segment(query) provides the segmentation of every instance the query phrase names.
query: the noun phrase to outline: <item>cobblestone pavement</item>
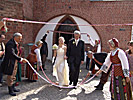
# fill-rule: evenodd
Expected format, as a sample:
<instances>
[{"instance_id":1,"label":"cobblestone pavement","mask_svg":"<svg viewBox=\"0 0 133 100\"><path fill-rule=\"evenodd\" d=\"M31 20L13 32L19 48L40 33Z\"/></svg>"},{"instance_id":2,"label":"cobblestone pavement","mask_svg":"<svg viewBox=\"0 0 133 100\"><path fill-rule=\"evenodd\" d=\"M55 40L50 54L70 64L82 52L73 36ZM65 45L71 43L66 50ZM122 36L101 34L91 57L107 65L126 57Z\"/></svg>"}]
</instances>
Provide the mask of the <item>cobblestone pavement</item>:
<instances>
[{"instance_id":1,"label":"cobblestone pavement","mask_svg":"<svg viewBox=\"0 0 133 100\"><path fill-rule=\"evenodd\" d=\"M94 86L98 84L100 76L96 77L90 82L86 84L80 86L75 89L61 89L57 87L51 85L46 82L40 78L39 79L37 82L28 82L25 77L21 79L23 80L17 88L21 89L21 90L15 97L8 95L7 87L8 86L4 83L2 87L0 87L0 100L112 100L110 99L109 84L109 80L105 85L103 91L95 90ZM45 71L47 75L52 81L57 81L54 79L56 78L52 76L52 65L48 60L46 63L47 66L46 67L47 71L46 69ZM83 81L82 80L86 75L88 71L85 69L85 65L83 65L82 64L79 78L79 82ZM40 70L39 73L43 76L44 76ZM110 78L109 79L110 81Z\"/></svg>"}]
</instances>

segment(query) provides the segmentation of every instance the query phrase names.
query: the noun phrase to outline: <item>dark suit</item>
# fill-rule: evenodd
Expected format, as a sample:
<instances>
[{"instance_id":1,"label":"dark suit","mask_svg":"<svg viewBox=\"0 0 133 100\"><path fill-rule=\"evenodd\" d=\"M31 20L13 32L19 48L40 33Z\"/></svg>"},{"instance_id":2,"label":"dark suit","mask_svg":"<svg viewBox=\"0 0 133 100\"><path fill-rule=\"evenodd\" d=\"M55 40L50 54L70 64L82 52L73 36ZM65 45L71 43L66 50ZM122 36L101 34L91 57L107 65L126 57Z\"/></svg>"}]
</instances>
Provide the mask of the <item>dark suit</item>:
<instances>
[{"instance_id":1,"label":"dark suit","mask_svg":"<svg viewBox=\"0 0 133 100\"><path fill-rule=\"evenodd\" d=\"M47 36L47 34L45 34L41 40L43 43L41 48L40 51L41 56L42 64L43 69L45 69L45 65L46 57L48 57L48 50L47 41L46 43L45 39Z\"/></svg>"},{"instance_id":2,"label":"dark suit","mask_svg":"<svg viewBox=\"0 0 133 100\"><path fill-rule=\"evenodd\" d=\"M75 39L71 39L68 44L67 53L69 67L70 73L69 72L70 78L69 76L70 84L73 82L73 85L76 86L78 81L80 67L81 61L84 61L84 42L81 40L79 40L77 45L76 47Z\"/></svg>"},{"instance_id":3,"label":"dark suit","mask_svg":"<svg viewBox=\"0 0 133 100\"><path fill-rule=\"evenodd\" d=\"M5 74L8 75L12 75L13 74L14 66L15 66L15 62L16 60L20 61L22 59L18 56L17 55L18 51L17 50L17 46L14 40L15 39L10 39L5 46L5 56L0 68L0 71Z\"/></svg>"},{"instance_id":4,"label":"dark suit","mask_svg":"<svg viewBox=\"0 0 133 100\"><path fill-rule=\"evenodd\" d=\"M86 51L86 69L89 70L90 60L90 59L87 54L88 54L88 51Z\"/></svg>"},{"instance_id":5,"label":"dark suit","mask_svg":"<svg viewBox=\"0 0 133 100\"><path fill-rule=\"evenodd\" d=\"M91 70L90 68L91 72L95 66L95 63L97 65L99 69L100 69L105 60L107 56L107 53L103 52L104 53L94 53L93 55L96 60L92 59L92 63L91 61L92 65L91 63ZM109 74L110 74L110 70L106 73L102 72L102 74L100 80L101 83L104 84L107 82ZM101 64L100 65L100 63L101 63Z\"/></svg>"},{"instance_id":6,"label":"dark suit","mask_svg":"<svg viewBox=\"0 0 133 100\"><path fill-rule=\"evenodd\" d=\"M5 46L5 56L3 61L0 67L0 71L5 74L7 75L7 81L6 79L7 83L9 92L10 95L15 96L16 96L16 93L13 92L19 92L20 90L15 88L15 84L14 83L16 79L17 67L18 67L17 64L17 60L20 61L21 59L18 55L17 57L18 51L19 50L17 44L14 40L15 39L10 39Z\"/></svg>"},{"instance_id":7,"label":"dark suit","mask_svg":"<svg viewBox=\"0 0 133 100\"><path fill-rule=\"evenodd\" d=\"M101 53L95 53L93 54L94 58L100 62L100 63L104 63L106 56L107 58L107 53L103 53L105 52ZM101 66L101 64L100 66L97 62L96 63L94 59L92 59L91 64L91 69L90 67L91 72L95 67L95 63L99 68L100 70Z\"/></svg>"},{"instance_id":8,"label":"dark suit","mask_svg":"<svg viewBox=\"0 0 133 100\"><path fill-rule=\"evenodd\" d=\"M48 56L48 47L46 42L44 40L42 46L40 50L41 55L46 55L47 58Z\"/></svg>"},{"instance_id":9,"label":"dark suit","mask_svg":"<svg viewBox=\"0 0 133 100\"><path fill-rule=\"evenodd\" d=\"M5 51L5 46L3 42L1 43L0 44L0 51ZM4 82L3 81L3 75L4 74L0 73L0 83ZM4 54L0 56L0 67L3 60L4 56L4 55Z\"/></svg>"}]
</instances>

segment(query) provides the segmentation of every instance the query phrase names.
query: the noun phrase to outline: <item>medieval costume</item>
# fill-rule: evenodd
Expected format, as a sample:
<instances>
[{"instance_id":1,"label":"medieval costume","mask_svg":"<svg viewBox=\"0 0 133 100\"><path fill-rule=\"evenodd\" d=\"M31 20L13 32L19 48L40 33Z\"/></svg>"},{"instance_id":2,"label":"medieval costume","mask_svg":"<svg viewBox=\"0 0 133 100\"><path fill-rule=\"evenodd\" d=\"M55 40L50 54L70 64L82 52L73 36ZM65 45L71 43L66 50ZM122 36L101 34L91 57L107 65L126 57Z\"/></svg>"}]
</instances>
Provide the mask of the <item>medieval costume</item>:
<instances>
[{"instance_id":1,"label":"medieval costume","mask_svg":"<svg viewBox=\"0 0 133 100\"><path fill-rule=\"evenodd\" d=\"M21 67L22 62L17 62L18 67L17 70L16 77L16 81L15 85L18 86L20 84L18 83L22 81L21 77L22 73L22 67L21 69L22 65ZM23 51L21 46L19 44L19 54L17 55L22 56L22 53L25 51Z\"/></svg>"},{"instance_id":2,"label":"medieval costume","mask_svg":"<svg viewBox=\"0 0 133 100\"><path fill-rule=\"evenodd\" d=\"M7 80L6 80L7 82L9 93L11 96L16 96L16 93L13 92L19 92L20 90L15 88L14 82L16 78L15 75L16 77L17 69L17 62L19 61L26 62L26 61L25 59L20 57L19 55L18 57L19 49L18 51L19 47L18 49L18 43L20 43L20 42L22 38L22 37L21 33L16 33L12 36L14 37L8 41L5 47L5 56L3 61L0 67L0 72L1 72L6 75L7 75Z\"/></svg>"},{"instance_id":3,"label":"medieval costume","mask_svg":"<svg viewBox=\"0 0 133 100\"><path fill-rule=\"evenodd\" d=\"M28 55L27 60L29 60L30 63L35 70L39 71L39 66L42 66L42 63L40 54L40 50L39 46L35 45L34 44L31 48L31 53ZM27 65L26 70L26 78L28 78L28 80L33 81L39 80L38 79L38 75L33 71L29 65ZM40 42L41 44L42 46L42 42Z\"/></svg>"},{"instance_id":4,"label":"medieval costume","mask_svg":"<svg viewBox=\"0 0 133 100\"><path fill-rule=\"evenodd\" d=\"M124 51L118 48L118 40L115 38L114 38L110 40L109 41L110 48L113 48L111 52L107 57L102 67L101 68L102 71L107 72L109 68L110 64L112 64L111 82L110 87L111 96L112 100L132 100L132 94L131 83L129 77L129 65L128 60Z\"/></svg>"}]
</instances>

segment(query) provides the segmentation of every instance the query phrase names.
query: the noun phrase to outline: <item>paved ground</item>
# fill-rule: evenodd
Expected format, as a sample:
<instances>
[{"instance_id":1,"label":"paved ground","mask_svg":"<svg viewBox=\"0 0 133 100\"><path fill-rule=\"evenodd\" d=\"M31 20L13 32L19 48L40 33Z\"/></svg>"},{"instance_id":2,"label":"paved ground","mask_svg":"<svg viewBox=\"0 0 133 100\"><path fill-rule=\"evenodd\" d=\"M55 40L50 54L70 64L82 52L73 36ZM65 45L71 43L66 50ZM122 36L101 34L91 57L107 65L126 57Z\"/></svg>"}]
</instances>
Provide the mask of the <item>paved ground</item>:
<instances>
[{"instance_id":1,"label":"paved ground","mask_svg":"<svg viewBox=\"0 0 133 100\"><path fill-rule=\"evenodd\" d=\"M8 96L7 87L5 83L4 82L3 87L0 87L0 100L110 100L109 84L109 80L105 85L103 91L94 90L96 89L93 87L99 83L99 77L96 77L90 82L81 86L76 89L61 89L53 86L47 83L40 78L39 79L37 82L32 82L34 83L28 82L24 77L23 80L17 88L20 88L21 90L21 92L17 93L17 96L13 97L9 95ZM52 67L51 63L47 61L46 65L47 70L45 71L47 75L51 80L55 81L55 77L52 76ZM81 65L81 70L79 80L80 83L82 80L86 75L88 71L85 69L85 65L83 65L82 67ZM43 76L44 76L41 71L39 73Z\"/></svg>"}]
</instances>

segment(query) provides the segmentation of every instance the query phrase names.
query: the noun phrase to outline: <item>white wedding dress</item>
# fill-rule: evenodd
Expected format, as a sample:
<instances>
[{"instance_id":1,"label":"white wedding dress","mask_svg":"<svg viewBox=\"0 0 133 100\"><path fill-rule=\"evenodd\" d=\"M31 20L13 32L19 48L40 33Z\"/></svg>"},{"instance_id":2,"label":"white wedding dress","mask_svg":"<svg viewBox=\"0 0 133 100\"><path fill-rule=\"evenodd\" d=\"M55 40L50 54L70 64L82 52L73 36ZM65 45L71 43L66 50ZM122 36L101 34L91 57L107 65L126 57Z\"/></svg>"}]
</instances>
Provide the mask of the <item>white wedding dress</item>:
<instances>
[{"instance_id":1,"label":"white wedding dress","mask_svg":"<svg viewBox=\"0 0 133 100\"><path fill-rule=\"evenodd\" d=\"M67 60L64 59L64 46L63 46L57 49L57 56L55 62L55 64L53 66L53 76L55 76L57 80L58 81L60 86L67 85L69 85L69 69L68 65Z\"/></svg>"}]
</instances>

